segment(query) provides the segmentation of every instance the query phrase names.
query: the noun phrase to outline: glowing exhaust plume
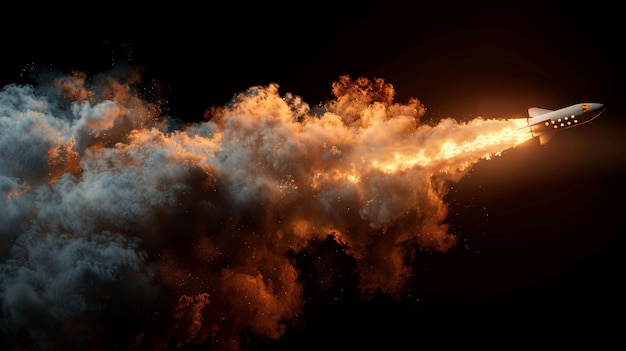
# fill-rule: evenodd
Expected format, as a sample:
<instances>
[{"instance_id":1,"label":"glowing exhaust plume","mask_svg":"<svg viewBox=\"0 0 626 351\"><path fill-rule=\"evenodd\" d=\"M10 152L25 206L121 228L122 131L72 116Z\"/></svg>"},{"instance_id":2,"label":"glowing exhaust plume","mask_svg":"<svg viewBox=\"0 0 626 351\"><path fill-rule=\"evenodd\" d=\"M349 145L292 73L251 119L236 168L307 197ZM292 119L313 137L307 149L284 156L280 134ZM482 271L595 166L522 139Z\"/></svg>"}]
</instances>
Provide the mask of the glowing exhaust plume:
<instances>
[{"instance_id":1,"label":"glowing exhaust plume","mask_svg":"<svg viewBox=\"0 0 626 351\"><path fill-rule=\"evenodd\" d=\"M474 120L463 124L448 118L433 126L419 123L426 110L416 98L404 104L393 102L394 88L382 80L342 78L332 86L335 98L314 115L302 98L288 93L280 96L277 84L253 87L236 95L227 106L213 109L209 120L175 129L156 104L143 100L135 90L139 76L128 74L91 81L78 72L44 86L8 85L0 93L0 235L0 323L5 336L45 349L83 349L92 344L114 343L133 350L159 349L190 344L210 344L212 349L236 350L244 347L246 335L277 340L302 316L304 291L293 256L309 249L312 242L332 235L356 261L360 291L365 299L377 291L399 298L411 273L407 264L408 248L445 252L456 243L446 224L447 207L444 201L448 183L458 181L476 161L490 157L531 138L514 120Z\"/></svg>"}]
</instances>

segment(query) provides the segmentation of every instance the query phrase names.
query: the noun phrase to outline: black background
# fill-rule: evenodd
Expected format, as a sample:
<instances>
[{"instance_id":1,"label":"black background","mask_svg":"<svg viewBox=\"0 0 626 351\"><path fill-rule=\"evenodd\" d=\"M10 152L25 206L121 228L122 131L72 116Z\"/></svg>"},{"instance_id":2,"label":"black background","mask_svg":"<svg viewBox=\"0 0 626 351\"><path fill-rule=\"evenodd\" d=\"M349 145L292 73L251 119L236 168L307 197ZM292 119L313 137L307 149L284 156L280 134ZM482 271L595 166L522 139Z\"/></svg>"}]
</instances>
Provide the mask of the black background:
<instances>
[{"instance_id":1,"label":"black background","mask_svg":"<svg viewBox=\"0 0 626 351\"><path fill-rule=\"evenodd\" d=\"M581 346L603 349L624 344L624 245L625 153L624 44L617 5L607 6L598 2L574 3L538 2L509 3L364 1L332 2L320 1L283 3L216 3L144 5L105 3L60 9L54 5L18 5L13 12L4 11L5 22L0 83L31 82L35 66L51 70L79 70L96 75L126 61L145 67L144 79L157 81L171 114L187 121L201 121L207 108L226 104L234 94L255 85L278 84L282 93L293 92L312 105L331 98L331 84L341 76L381 78L394 86L399 103L415 96L429 109L425 118L526 117L526 108L533 106L554 109L585 101L603 102L608 108L601 117L584 127L561 132L545 147L531 141L489 161L481 161L449 194L451 228L459 237L459 244L446 254L425 254L416 261L416 276L405 299L395 303L383 295L367 302L352 296L353 280L338 281L335 289L347 291L336 300L336 291L306 291L311 299L303 328L288 331L280 341L258 341L258 349L442 349L454 346L499 350ZM349 257L338 257L335 264L347 270L352 263ZM335 243L321 242L318 249L333 252ZM314 269L312 262L300 257L299 267Z\"/></svg>"}]
</instances>

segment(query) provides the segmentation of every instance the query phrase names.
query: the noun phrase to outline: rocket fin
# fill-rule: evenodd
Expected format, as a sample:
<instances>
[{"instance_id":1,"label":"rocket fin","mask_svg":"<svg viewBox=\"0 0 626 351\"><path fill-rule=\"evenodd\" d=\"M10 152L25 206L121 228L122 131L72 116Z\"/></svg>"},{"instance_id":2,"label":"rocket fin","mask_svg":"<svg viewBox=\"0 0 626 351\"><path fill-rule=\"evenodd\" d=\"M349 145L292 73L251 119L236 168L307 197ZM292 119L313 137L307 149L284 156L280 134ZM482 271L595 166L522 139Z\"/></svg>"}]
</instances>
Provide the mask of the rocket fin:
<instances>
[{"instance_id":1,"label":"rocket fin","mask_svg":"<svg viewBox=\"0 0 626 351\"><path fill-rule=\"evenodd\" d=\"M530 118L536 117L552 112L552 110L536 107L530 107L532 108L528 108L528 114Z\"/></svg>"},{"instance_id":2,"label":"rocket fin","mask_svg":"<svg viewBox=\"0 0 626 351\"><path fill-rule=\"evenodd\" d=\"M548 143L551 138L553 137L554 133L542 133L544 134L540 134L539 137L540 145L544 145Z\"/></svg>"}]
</instances>

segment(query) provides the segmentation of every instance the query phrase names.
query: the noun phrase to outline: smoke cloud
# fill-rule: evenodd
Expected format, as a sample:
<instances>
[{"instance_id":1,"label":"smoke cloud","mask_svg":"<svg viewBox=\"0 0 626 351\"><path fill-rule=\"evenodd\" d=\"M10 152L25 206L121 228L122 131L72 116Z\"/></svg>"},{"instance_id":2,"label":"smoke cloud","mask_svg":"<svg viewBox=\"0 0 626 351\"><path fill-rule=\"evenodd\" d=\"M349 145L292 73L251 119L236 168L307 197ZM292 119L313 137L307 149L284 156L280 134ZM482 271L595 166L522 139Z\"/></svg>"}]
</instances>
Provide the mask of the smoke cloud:
<instances>
[{"instance_id":1,"label":"smoke cloud","mask_svg":"<svg viewBox=\"0 0 626 351\"><path fill-rule=\"evenodd\" d=\"M515 121L477 118L464 124L447 118L434 125L421 122L427 109L416 97L405 103L394 102L394 86L380 79L342 77L332 85L333 99L313 109L297 95L279 92L279 85L255 86L236 94L226 106L212 108L203 123L178 124L163 113L157 101L148 101L140 92L141 75L130 70L91 78L78 71L38 86L10 84L0 90L0 327L9 349L29 346L39 349L106 349L114 345L129 350L156 350L185 345L203 345L218 350L241 350L250 337L277 340L303 317L306 296L296 255L309 251L312 243L331 236L355 262L359 294L366 299L379 292L400 299L412 273L408 261L421 250L447 252L457 240L446 224L448 184L459 181L476 162L498 154L530 138Z\"/></svg>"}]
</instances>

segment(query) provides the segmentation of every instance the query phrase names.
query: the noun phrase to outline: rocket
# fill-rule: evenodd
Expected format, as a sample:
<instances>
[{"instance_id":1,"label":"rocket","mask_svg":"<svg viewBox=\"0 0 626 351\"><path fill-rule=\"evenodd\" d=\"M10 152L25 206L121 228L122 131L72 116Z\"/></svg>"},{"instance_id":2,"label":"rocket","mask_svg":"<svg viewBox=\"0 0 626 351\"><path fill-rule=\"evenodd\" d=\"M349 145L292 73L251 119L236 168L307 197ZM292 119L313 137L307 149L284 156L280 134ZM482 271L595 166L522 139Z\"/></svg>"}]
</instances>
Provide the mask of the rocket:
<instances>
[{"instance_id":1,"label":"rocket","mask_svg":"<svg viewBox=\"0 0 626 351\"><path fill-rule=\"evenodd\" d=\"M521 128L529 127L533 137L539 136L541 146L546 144L557 131L582 125L591 121L600 115L605 109L603 103L585 102L576 104L556 110L552 110L536 107L532 107L528 109L527 125Z\"/></svg>"}]
</instances>

